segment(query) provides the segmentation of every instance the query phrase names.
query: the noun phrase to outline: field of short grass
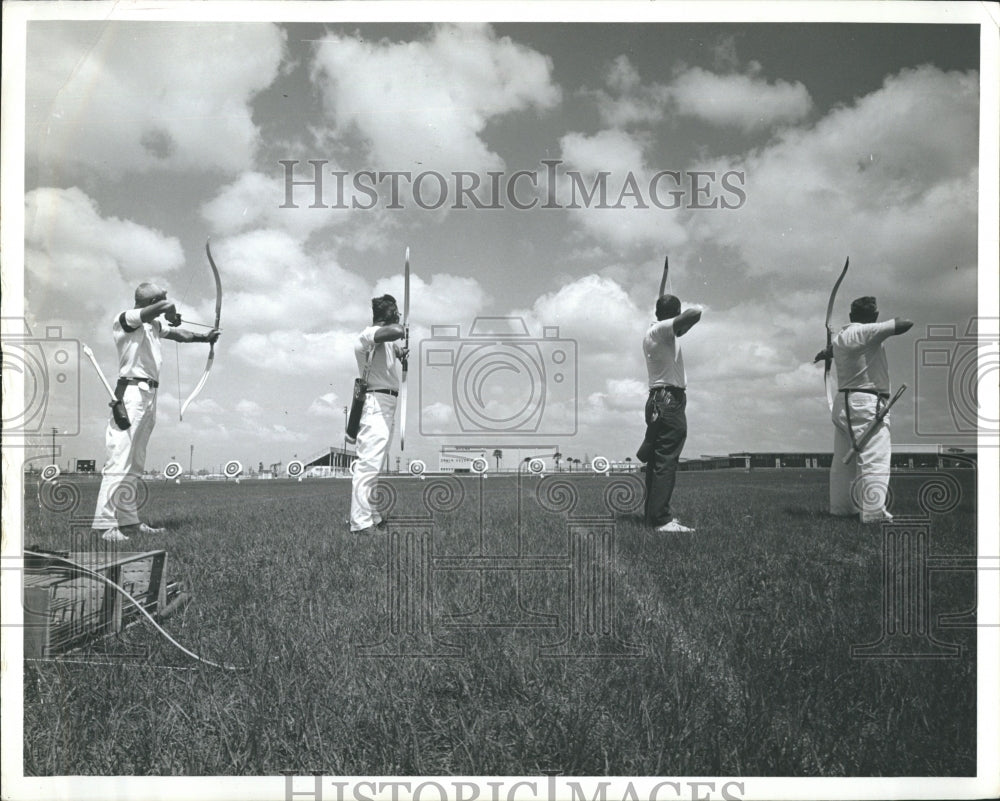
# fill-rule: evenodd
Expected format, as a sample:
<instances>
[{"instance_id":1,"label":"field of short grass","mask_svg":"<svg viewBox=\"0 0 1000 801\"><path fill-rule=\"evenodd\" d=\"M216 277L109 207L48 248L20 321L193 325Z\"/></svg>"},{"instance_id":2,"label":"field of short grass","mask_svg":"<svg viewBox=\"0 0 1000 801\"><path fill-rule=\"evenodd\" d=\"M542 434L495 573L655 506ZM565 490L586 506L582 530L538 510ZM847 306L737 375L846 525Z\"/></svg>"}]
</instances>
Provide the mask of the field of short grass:
<instances>
[{"instance_id":1,"label":"field of short grass","mask_svg":"<svg viewBox=\"0 0 1000 801\"><path fill-rule=\"evenodd\" d=\"M675 496L679 516L698 533L660 536L645 529L635 511L642 494L636 479L575 474L544 477L389 478L382 499L391 521L387 530L363 539L346 532L350 484L337 480L150 483L144 518L170 529L165 537L129 541L129 549L166 548L171 578L183 580L194 599L164 625L189 650L240 669L220 670L187 658L144 623L69 659L25 662L24 767L26 775L250 775L322 772L328 775L530 775L553 769L570 775L957 776L976 774L976 641L974 628L944 628L938 617L974 608L974 574L957 570L930 573L930 636L963 647L955 659L853 658L850 646L878 641L883 632L883 531L825 515L825 470L681 473ZM947 473L962 499L943 506L932 474L893 476L893 512L923 516L928 496L939 504L928 519L931 555L973 555L976 541L974 471ZM55 512L31 483L26 489L25 544L78 550L66 505ZM84 515L91 511L98 483L68 478Z\"/></svg>"}]
</instances>

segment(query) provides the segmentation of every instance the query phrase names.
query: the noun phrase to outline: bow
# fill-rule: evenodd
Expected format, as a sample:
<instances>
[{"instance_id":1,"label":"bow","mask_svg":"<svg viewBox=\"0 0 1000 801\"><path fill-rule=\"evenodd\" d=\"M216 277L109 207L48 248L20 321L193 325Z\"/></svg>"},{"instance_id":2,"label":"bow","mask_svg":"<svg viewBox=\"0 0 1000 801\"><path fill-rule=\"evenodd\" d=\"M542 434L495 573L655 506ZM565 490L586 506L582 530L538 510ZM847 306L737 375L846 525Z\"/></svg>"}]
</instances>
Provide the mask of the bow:
<instances>
[{"instance_id":1,"label":"bow","mask_svg":"<svg viewBox=\"0 0 1000 801\"><path fill-rule=\"evenodd\" d=\"M212 256L210 248L210 240L206 240L206 252L209 264L213 273L216 289L216 296L214 328L219 329L221 316L222 290L220 274ZM182 403L179 413L180 420L183 420L183 415L188 406L201 391L206 382L214 361L214 342L210 342L210 348L204 372L196 385L186 400Z\"/></svg>"},{"instance_id":2,"label":"bow","mask_svg":"<svg viewBox=\"0 0 1000 801\"><path fill-rule=\"evenodd\" d=\"M848 269L849 261L849 256L832 290L828 303L825 320L826 336L826 348L817 357L814 361L824 360L824 381L829 409L832 413L833 405L833 389L830 384L829 378L832 362L832 332L831 321L836 295Z\"/></svg>"},{"instance_id":3,"label":"bow","mask_svg":"<svg viewBox=\"0 0 1000 801\"><path fill-rule=\"evenodd\" d=\"M663 271L659 287L658 297L663 296L668 281L669 265L669 256L665 256Z\"/></svg>"},{"instance_id":4,"label":"bow","mask_svg":"<svg viewBox=\"0 0 1000 801\"><path fill-rule=\"evenodd\" d=\"M222 663L218 663L198 655L181 644L164 629L141 603L137 600L124 588L101 573L93 571L75 561L53 553L42 553L30 550L24 548L25 555L48 560L52 563L58 563L59 567L72 575L78 575L101 582L118 593L140 612L150 622L157 632L188 657L213 667L233 671L246 669Z\"/></svg>"},{"instance_id":5,"label":"bow","mask_svg":"<svg viewBox=\"0 0 1000 801\"><path fill-rule=\"evenodd\" d=\"M400 390L400 446L401 452L405 450L406 410L406 405L407 396L406 392L408 367L408 353L407 358L403 360ZM404 284L404 291L403 326L405 335L404 346L408 351L409 345L409 330L408 325L410 298L410 279L409 246L405 251Z\"/></svg>"}]
</instances>

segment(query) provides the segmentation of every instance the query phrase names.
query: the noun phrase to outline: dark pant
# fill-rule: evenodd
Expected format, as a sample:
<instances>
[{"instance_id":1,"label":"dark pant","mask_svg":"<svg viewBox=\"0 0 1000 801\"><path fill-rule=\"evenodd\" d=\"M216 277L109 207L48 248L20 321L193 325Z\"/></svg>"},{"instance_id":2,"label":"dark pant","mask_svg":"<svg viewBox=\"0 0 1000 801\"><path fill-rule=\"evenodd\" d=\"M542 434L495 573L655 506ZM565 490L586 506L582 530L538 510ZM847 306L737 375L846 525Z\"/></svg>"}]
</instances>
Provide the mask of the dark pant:
<instances>
[{"instance_id":1,"label":"dark pant","mask_svg":"<svg viewBox=\"0 0 1000 801\"><path fill-rule=\"evenodd\" d=\"M646 478L645 520L648 525L659 526L670 522L673 518L670 508L670 503L675 484L676 472L681 452L687 436L686 409L686 397L683 391L668 390L650 394L645 407L646 433L642 449L647 457Z\"/></svg>"}]
</instances>

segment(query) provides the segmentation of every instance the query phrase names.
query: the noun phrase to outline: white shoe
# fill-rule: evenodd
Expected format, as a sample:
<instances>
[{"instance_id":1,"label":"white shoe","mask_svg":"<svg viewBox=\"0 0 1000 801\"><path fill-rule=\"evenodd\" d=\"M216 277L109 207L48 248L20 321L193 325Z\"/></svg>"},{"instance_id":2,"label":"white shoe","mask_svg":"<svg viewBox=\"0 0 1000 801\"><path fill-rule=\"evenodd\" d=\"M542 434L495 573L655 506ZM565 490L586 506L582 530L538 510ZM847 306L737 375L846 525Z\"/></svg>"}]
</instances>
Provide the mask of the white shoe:
<instances>
[{"instance_id":1,"label":"white shoe","mask_svg":"<svg viewBox=\"0 0 1000 801\"><path fill-rule=\"evenodd\" d=\"M888 522L893 519L893 515L884 510L880 514L874 517L866 518L862 517L861 522L864 524Z\"/></svg>"},{"instance_id":2,"label":"white shoe","mask_svg":"<svg viewBox=\"0 0 1000 801\"><path fill-rule=\"evenodd\" d=\"M102 539L106 541L126 541L130 539L117 528L113 528L106 531L102 534Z\"/></svg>"},{"instance_id":3,"label":"white shoe","mask_svg":"<svg viewBox=\"0 0 1000 801\"><path fill-rule=\"evenodd\" d=\"M161 535L166 533L166 528L158 528L152 527L144 523L140 523L138 530L140 534L149 535Z\"/></svg>"},{"instance_id":4,"label":"white shoe","mask_svg":"<svg viewBox=\"0 0 1000 801\"><path fill-rule=\"evenodd\" d=\"M656 533L690 533L695 531L695 529L683 525L677 520L675 519L665 524L655 528Z\"/></svg>"}]
</instances>

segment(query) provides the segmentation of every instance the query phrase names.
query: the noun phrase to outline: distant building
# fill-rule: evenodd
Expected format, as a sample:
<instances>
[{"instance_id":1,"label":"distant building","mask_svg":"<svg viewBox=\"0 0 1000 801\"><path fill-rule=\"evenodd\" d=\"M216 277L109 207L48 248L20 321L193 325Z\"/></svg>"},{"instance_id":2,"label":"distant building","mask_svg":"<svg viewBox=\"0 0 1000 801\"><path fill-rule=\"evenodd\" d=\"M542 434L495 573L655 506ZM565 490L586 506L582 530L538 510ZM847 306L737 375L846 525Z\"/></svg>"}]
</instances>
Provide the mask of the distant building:
<instances>
[{"instance_id":1,"label":"distant building","mask_svg":"<svg viewBox=\"0 0 1000 801\"><path fill-rule=\"evenodd\" d=\"M330 446L322 452L303 462L305 474L321 477L342 476L348 474L352 463L357 459L356 453L340 448Z\"/></svg>"},{"instance_id":2,"label":"distant building","mask_svg":"<svg viewBox=\"0 0 1000 801\"><path fill-rule=\"evenodd\" d=\"M471 463L477 459L487 459L487 466L489 463L487 449L476 447L452 446L443 446L438 457L438 467L440 473L472 473Z\"/></svg>"}]
</instances>

